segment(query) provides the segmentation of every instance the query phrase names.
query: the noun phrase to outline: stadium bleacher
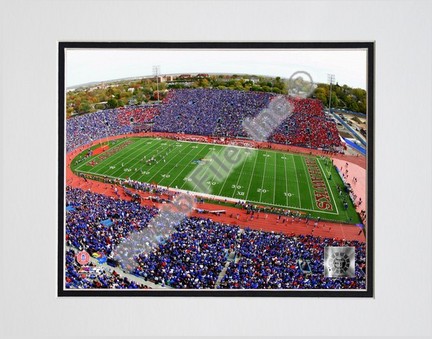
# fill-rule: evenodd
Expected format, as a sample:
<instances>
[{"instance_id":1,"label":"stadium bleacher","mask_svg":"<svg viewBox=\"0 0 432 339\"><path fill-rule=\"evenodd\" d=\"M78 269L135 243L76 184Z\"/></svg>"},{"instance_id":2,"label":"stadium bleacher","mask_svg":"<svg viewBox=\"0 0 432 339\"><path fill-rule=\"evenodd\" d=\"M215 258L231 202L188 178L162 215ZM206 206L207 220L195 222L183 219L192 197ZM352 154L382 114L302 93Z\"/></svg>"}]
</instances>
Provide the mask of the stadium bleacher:
<instances>
[{"instance_id":1,"label":"stadium bleacher","mask_svg":"<svg viewBox=\"0 0 432 339\"><path fill-rule=\"evenodd\" d=\"M67 120L67 153L78 147L106 137L134 132L134 126L151 125L151 130L155 132L166 132L225 137L249 137L241 124L247 118L256 117L261 111L267 107L275 95L270 93L207 89L171 90L160 106L132 107L100 111L71 118ZM333 150L342 146L335 122L325 116L322 105L318 100L287 98L293 108L293 114L279 125L268 140L272 142L318 149Z\"/></svg>"},{"instance_id":2,"label":"stadium bleacher","mask_svg":"<svg viewBox=\"0 0 432 339\"><path fill-rule=\"evenodd\" d=\"M131 273L154 283L179 288L364 288L365 284L363 265L365 261L365 244L357 241L345 242L338 240L307 236L294 237L281 234L243 229L235 225L222 224L205 218L184 218L176 227L176 232L149 253L137 255L131 254L136 263L135 267L121 267ZM66 193L66 205L74 207L67 212L66 221L66 245L89 253L98 252L112 258L114 255L113 248L132 232L145 229L151 217L157 213L157 209L142 206L133 202L116 199L99 194L68 187ZM325 246L339 246L343 244L356 247L356 278L329 279L322 276L322 260ZM67 286L71 288L83 287L88 288L93 286L90 282L82 281L76 276L76 264L71 256L66 262L67 275L70 279ZM227 271L220 284L216 286L219 276L231 254L238 259L230 262ZM313 272L306 274L298 264L299 259L307 260ZM108 218L113 222L109 228L105 227L102 222ZM106 281L104 287L110 286Z\"/></svg>"}]
</instances>

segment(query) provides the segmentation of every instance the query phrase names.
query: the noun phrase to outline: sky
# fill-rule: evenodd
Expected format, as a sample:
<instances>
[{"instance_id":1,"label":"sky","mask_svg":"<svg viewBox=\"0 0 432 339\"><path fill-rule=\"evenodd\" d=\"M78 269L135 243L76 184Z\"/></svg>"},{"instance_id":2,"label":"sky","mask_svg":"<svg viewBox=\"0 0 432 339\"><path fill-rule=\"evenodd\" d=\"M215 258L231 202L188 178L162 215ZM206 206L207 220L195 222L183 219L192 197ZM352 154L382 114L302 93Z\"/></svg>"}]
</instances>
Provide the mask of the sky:
<instances>
[{"instance_id":1,"label":"sky","mask_svg":"<svg viewBox=\"0 0 432 339\"><path fill-rule=\"evenodd\" d=\"M87 83L112 80L123 78L145 76L152 75L154 65L160 65L160 74L193 73L213 73L246 74L276 76L288 79L294 73L300 71L310 73L314 83L327 83L327 74L334 74L336 82L340 85L366 89L367 77L367 51L358 49L354 50L305 50L246 50L196 49L192 50L162 49L102 49L67 49L66 54L66 88Z\"/></svg>"}]
</instances>

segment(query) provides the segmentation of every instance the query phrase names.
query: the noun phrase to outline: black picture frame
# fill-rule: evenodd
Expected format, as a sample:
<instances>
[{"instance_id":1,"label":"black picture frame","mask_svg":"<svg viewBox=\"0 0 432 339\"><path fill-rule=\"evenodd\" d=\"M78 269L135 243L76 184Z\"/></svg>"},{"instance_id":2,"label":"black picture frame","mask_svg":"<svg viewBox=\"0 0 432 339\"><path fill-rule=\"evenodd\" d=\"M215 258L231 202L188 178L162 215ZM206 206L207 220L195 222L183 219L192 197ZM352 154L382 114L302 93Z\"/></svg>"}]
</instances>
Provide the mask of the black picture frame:
<instances>
[{"instance_id":1,"label":"black picture frame","mask_svg":"<svg viewBox=\"0 0 432 339\"><path fill-rule=\"evenodd\" d=\"M138 297L246 297L366 297L370 298L374 296L374 177L374 102L375 80L375 42L370 41L366 42L81 42L65 42L58 42L58 179L58 233L57 262L58 266L57 279L57 296L62 297ZM367 124L368 128L367 141L367 228L366 242L367 258L366 290L231 290L227 289L215 290L208 289L198 290L162 289L158 290L120 290L108 289L104 290L64 289L64 255L65 251L64 242L64 227L65 207L64 203L65 185L65 89L65 50L71 48L78 48L101 49L105 48L116 49L126 48L131 49L143 49L147 48L158 49L311 49L363 49L367 51Z\"/></svg>"}]
</instances>

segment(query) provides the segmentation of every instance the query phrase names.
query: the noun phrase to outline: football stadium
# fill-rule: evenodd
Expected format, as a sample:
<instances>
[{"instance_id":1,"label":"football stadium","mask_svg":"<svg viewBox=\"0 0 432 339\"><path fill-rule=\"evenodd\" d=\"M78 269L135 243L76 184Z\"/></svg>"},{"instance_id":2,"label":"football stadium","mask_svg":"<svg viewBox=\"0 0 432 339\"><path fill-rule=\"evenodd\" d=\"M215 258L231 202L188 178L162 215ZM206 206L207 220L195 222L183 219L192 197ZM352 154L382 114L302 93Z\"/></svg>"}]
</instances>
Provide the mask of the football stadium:
<instances>
[{"instance_id":1,"label":"football stadium","mask_svg":"<svg viewBox=\"0 0 432 339\"><path fill-rule=\"evenodd\" d=\"M267 92L211 88L170 88L154 100L70 116L66 119L65 136L66 157L64 286L66 290L85 289L171 290L210 289L222 291L230 289L319 290L364 290L366 286L366 139L364 135L366 115L354 111L326 109L320 100ZM293 111L263 140L253 140L245 127L245 121L256 118L276 100L284 100ZM335 278L324 276L324 248L346 246L355 248L355 266L352 276ZM183 217L169 220L158 229L159 222L153 222L181 195L193 198L193 206ZM124 245L138 234L147 245L144 251L136 241L131 248ZM222 155L233 152L241 161L227 162ZM156 234L151 245L147 242L149 232ZM189 76L205 78L207 74Z\"/></svg>"}]
</instances>

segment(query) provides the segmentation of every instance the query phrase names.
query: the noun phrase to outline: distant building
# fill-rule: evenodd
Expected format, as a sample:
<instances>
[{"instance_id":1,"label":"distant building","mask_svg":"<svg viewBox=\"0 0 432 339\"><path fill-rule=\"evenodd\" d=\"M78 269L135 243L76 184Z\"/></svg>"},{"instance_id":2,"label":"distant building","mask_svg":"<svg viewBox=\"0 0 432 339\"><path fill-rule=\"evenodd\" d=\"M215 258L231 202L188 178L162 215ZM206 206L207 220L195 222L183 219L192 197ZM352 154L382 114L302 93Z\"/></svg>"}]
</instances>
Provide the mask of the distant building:
<instances>
[{"instance_id":1,"label":"distant building","mask_svg":"<svg viewBox=\"0 0 432 339\"><path fill-rule=\"evenodd\" d=\"M161 83L168 82L168 81L172 81L174 80L174 76L172 75L161 75L163 76L153 77L153 81L157 81L156 80Z\"/></svg>"}]
</instances>

